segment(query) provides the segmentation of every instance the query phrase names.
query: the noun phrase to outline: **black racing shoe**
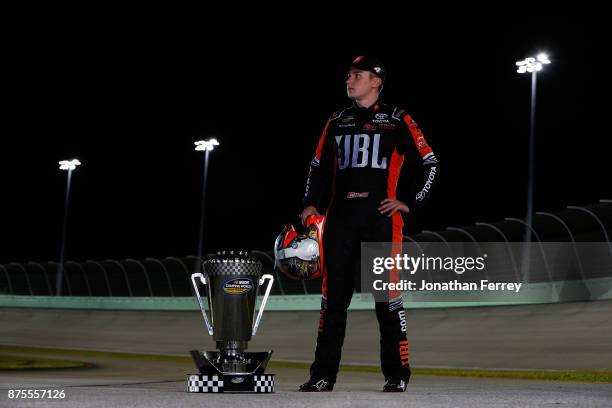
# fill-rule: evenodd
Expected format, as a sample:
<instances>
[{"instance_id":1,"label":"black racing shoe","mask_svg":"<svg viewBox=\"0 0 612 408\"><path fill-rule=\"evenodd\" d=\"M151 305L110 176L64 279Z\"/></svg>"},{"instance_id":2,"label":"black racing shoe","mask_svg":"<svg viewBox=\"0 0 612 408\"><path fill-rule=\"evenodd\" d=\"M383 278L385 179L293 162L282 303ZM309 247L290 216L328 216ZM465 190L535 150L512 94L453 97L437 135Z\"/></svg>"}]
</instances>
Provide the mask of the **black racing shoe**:
<instances>
[{"instance_id":1,"label":"black racing shoe","mask_svg":"<svg viewBox=\"0 0 612 408\"><path fill-rule=\"evenodd\" d=\"M312 377L310 380L300 386L299 389L300 392L328 392L333 390L334 384L325 378L321 378L317 379Z\"/></svg>"},{"instance_id":2,"label":"black racing shoe","mask_svg":"<svg viewBox=\"0 0 612 408\"><path fill-rule=\"evenodd\" d=\"M402 379L394 379L392 378L387 380L383 388L383 392L402 392L406 391L407 385L407 381L406 381Z\"/></svg>"}]
</instances>

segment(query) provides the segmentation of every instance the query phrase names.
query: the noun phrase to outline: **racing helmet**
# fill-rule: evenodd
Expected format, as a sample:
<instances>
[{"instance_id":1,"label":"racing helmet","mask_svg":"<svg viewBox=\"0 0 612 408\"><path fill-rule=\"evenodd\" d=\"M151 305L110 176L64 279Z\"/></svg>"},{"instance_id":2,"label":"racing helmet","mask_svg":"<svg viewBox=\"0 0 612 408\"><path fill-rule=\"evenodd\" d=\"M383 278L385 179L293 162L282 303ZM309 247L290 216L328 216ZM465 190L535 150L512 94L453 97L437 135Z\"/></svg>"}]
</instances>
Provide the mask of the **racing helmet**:
<instances>
[{"instance_id":1,"label":"racing helmet","mask_svg":"<svg viewBox=\"0 0 612 408\"><path fill-rule=\"evenodd\" d=\"M292 224L286 224L281 232L276 239L274 246L275 264L275 269L296 280L307 280L319 278L322 274L323 268L323 233L325 221L325 216L320 216L312 215L307 218L305 228L299 223L297 227Z\"/></svg>"}]
</instances>

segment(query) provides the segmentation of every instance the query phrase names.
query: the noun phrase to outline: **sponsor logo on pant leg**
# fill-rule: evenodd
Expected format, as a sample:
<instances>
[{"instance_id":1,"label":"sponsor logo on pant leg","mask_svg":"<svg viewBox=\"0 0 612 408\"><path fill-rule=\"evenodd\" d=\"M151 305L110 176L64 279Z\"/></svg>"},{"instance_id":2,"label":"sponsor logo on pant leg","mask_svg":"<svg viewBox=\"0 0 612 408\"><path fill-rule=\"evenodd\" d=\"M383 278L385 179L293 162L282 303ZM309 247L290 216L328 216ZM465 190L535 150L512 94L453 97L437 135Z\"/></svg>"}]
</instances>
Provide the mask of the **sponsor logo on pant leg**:
<instances>
[{"instance_id":1,"label":"sponsor logo on pant leg","mask_svg":"<svg viewBox=\"0 0 612 408\"><path fill-rule=\"evenodd\" d=\"M325 313L327 309L327 299L324 297L322 297L319 323L318 332L319 334L323 333L324 329L325 315Z\"/></svg>"},{"instance_id":2,"label":"sponsor logo on pant leg","mask_svg":"<svg viewBox=\"0 0 612 408\"><path fill-rule=\"evenodd\" d=\"M401 296L399 298L393 299L389 302L389 311L392 312L401 308L403 308L403 300Z\"/></svg>"},{"instance_id":3,"label":"sponsor logo on pant leg","mask_svg":"<svg viewBox=\"0 0 612 408\"><path fill-rule=\"evenodd\" d=\"M400 321L400 327L402 332L406 332L406 326L405 311L403 310L398 311L398 313Z\"/></svg>"},{"instance_id":4,"label":"sponsor logo on pant leg","mask_svg":"<svg viewBox=\"0 0 612 408\"><path fill-rule=\"evenodd\" d=\"M320 311L320 318L319 322L318 333L321 334L323 333L325 317L325 311L326 310L322 309Z\"/></svg>"},{"instance_id":5,"label":"sponsor logo on pant leg","mask_svg":"<svg viewBox=\"0 0 612 408\"><path fill-rule=\"evenodd\" d=\"M399 354L402 366L409 366L409 346L407 340L401 340L399 343ZM404 333L406 333L406 324L405 311L402 307L402 309L398 311L398 315L400 322L400 330Z\"/></svg>"},{"instance_id":6,"label":"sponsor logo on pant leg","mask_svg":"<svg viewBox=\"0 0 612 408\"><path fill-rule=\"evenodd\" d=\"M409 366L409 349L408 342L407 340L403 340L399 342L399 353L402 366Z\"/></svg>"}]
</instances>

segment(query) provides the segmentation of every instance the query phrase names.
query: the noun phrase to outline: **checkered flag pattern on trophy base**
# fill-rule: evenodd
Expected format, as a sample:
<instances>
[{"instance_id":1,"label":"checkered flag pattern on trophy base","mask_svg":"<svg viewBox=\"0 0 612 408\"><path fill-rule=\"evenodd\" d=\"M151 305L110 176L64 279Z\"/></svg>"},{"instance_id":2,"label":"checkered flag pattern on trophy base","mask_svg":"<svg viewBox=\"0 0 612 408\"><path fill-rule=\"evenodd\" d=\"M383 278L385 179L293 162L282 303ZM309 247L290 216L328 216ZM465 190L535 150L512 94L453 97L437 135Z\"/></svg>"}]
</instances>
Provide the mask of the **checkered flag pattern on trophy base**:
<instances>
[{"instance_id":1,"label":"checkered flag pattern on trophy base","mask_svg":"<svg viewBox=\"0 0 612 408\"><path fill-rule=\"evenodd\" d=\"M254 378L255 384L254 391L258 393L274 393L274 375L255 375Z\"/></svg>"},{"instance_id":2,"label":"checkered flag pattern on trophy base","mask_svg":"<svg viewBox=\"0 0 612 408\"><path fill-rule=\"evenodd\" d=\"M188 392L205 393L219 393L223 392L223 380L216 375L209 376L205 375L188 375Z\"/></svg>"}]
</instances>

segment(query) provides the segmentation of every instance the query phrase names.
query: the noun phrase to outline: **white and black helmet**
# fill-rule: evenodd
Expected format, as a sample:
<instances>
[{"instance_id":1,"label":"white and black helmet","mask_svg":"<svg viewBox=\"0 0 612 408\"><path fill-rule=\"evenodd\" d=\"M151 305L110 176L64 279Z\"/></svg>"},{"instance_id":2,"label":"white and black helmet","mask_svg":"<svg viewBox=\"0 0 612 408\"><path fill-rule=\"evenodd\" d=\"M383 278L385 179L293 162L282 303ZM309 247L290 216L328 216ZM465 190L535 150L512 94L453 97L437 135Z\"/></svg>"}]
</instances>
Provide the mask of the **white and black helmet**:
<instances>
[{"instance_id":1,"label":"white and black helmet","mask_svg":"<svg viewBox=\"0 0 612 408\"><path fill-rule=\"evenodd\" d=\"M325 220L325 216L309 216L306 221L306 226L297 229L291 224L286 224L281 232L276 239L274 246L275 262L275 268L289 277L293 279L303 280L316 279L322 275L323 267L323 231Z\"/></svg>"}]
</instances>

